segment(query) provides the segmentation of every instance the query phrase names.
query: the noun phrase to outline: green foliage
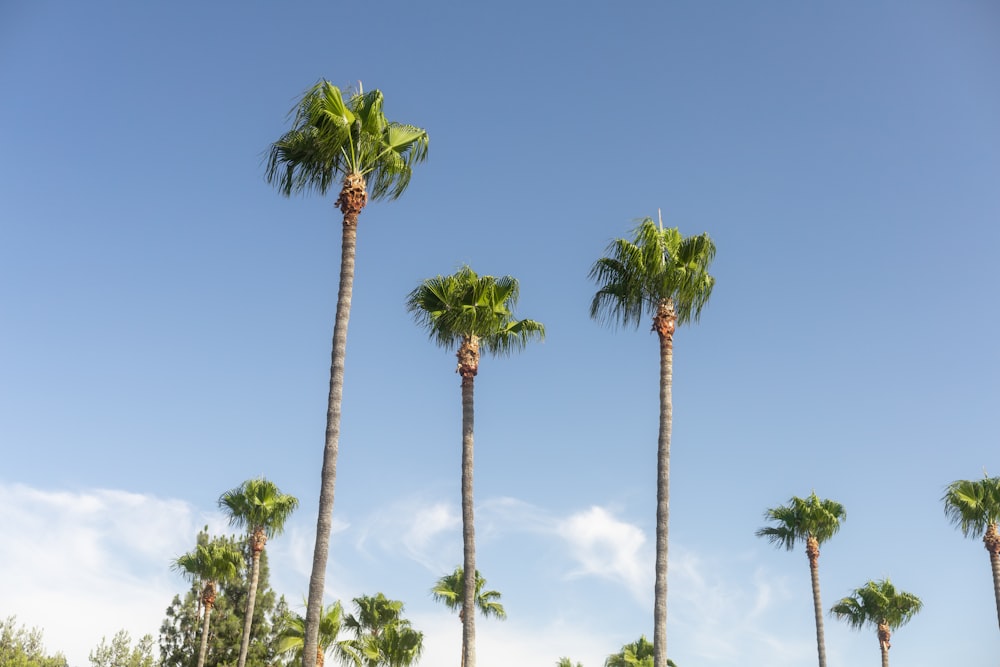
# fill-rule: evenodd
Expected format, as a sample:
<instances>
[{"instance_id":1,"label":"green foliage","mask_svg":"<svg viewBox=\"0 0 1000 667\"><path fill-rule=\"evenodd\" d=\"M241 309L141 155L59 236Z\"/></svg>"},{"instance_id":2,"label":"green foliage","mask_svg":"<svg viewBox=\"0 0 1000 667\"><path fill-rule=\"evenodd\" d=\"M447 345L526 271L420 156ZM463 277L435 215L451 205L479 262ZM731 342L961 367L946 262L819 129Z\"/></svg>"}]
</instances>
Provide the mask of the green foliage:
<instances>
[{"instance_id":1,"label":"green foliage","mask_svg":"<svg viewBox=\"0 0 1000 667\"><path fill-rule=\"evenodd\" d=\"M805 540L812 535L821 545L839 531L840 525L846 518L846 511L840 503L826 499L819 499L814 492L807 499L792 496L788 504L766 510L765 518L776 525L759 529L755 534L760 537L766 537L770 542L792 550L796 542Z\"/></svg>"},{"instance_id":2,"label":"green foliage","mask_svg":"<svg viewBox=\"0 0 1000 667\"><path fill-rule=\"evenodd\" d=\"M222 494L218 502L221 509L227 514L231 526L246 530L250 533L262 529L268 538L280 535L283 531L285 522L298 506L298 500L293 496L284 493L272 482L262 477L244 481L241 485Z\"/></svg>"},{"instance_id":3,"label":"green foliage","mask_svg":"<svg viewBox=\"0 0 1000 667\"><path fill-rule=\"evenodd\" d=\"M129 633L124 629L116 633L109 645L106 639L102 637L101 643L89 654L88 659L93 667L154 667L155 662L153 654L154 638L150 635L144 635L133 647Z\"/></svg>"},{"instance_id":4,"label":"green foliage","mask_svg":"<svg viewBox=\"0 0 1000 667\"><path fill-rule=\"evenodd\" d=\"M655 316L663 303L672 302L676 311L677 323L682 325L690 321L697 321L709 299L716 280L707 272L716 253L715 244L707 234L685 237L675 228L664 229L649 218L644 218L634 230L633 240L616 239L606 249L607 256L596 260L589 275L599 286L590 308L590 317L625 326L638 326L643 315Z\"/></svg>"},{"instance_id":5,"label":"green foliage","mask_svg":"<svg viewBox=\"0 0 1000 667\"><path fill-rule=\"evenodd\" d=\"M431 591L433 599L441 602L454 611L458 611L461 619L462 613L462 599L464 588L464 574L462 566L457 566L453 573L442 576ZM506 612L499 600L502 594L494 590L484 591L485 581L477 569L475 587L475 599L476 607L484 617L494 617L502 620L506 620Z\"/></svg>"},{"instance_id":6,"label":"green foliage","mask_svg":"<svg viewBox=\"0 0 1000 667\"><path fill-rule=\"evenodd\" d=\"M475 337L479 339L482 349L493 354L502 355L521 349L531 340L544 338L544 326L532 320L516 320L512 314L520 293L517 280L511 277L479 276L467 265L454 274L427 279L409 294L406 303L407 310L413 314L418 324L427 329L432 340L444 349L453 349L463 341Z\"/></svg>"},{"instance_id":7,"label":"green foliage","mask_svg":"<svg viewBox=\"0 0 1000 667\"><path fill-rule=\"evenodd\" d=\"M356 611L344 619L343 626L354 634L354 638L343 642L343 646L361 667L407 667L416 663L421 655L423 646L423 634L413 629L409 620L402 616L404 606L402 602L388 599L384 594L379 593L374 596L361 596L352 600Z\"/></svg>"},{"instance_id":8,"label":"green foliage","mask_svg":"<svg viewBox=\"0 0 1000 667\"><path fill-rule=\"evenodd\" d=\"M574 664L569 657L562 657L556 662L556 667L583 667L582 663L578 662L574 665Z\"/></svg>"},{"instance_id":9,"label":"green foliage","mask_svg":"<svg viewBox=\"0 0 1000 667\"><path fill-rule=\"evenodd\" d=\"M605 667L654 667L654 644L648 640L642 635L637 641L624 645L618 653L612 654L605 660ZM668 659L666 664L670 667L676 667L675 663Z\"/></svg>"},{"instance_id":10,"label":"green foliage","mask_svg":"<svg viewBox=\"0 0 1000 667\"><path fill-rule=\"evenodd\" d=\"M900 591L887 579L876 581L869 581L863 586L853 591L850 596L843 598L830 609L831 613L841 620L846 621L853 629L859 629L865 625L877 626L883 624L894 630L909 622L922 608L922 601L916 596L908 592Z\"/></svg>"},{"instance_id":11,"label":"green foliage","mask_svg":"<svg viewBox=\"0 0 1000 667\"><path fill-rule=\"evenodd\" d=\"M266 179L287 196L294 192L314 190L322 195L341 178L351 174L363 175L366 180L370 199L397 199L407 187L412 174L412 166L426 159L429 142L426 130L409 125L388 121L383 114L383 94L377 89L345 96L337 87L324 79L308 90L293 111L293 128L272 144L266 163Z\"/></svg>"},{"instance_id":12,"label":"green foliage","mask_svg":"<svg viewBox=\"0 0 1000 667\"><path fill-rule=\"evenodd\" d=\"M965 537L981 537L991 525L1000 522L1000 477L988 477L978 480L959 480L952 483L947 487L943 500L946 515L962 532Z\"/></svg>"},{"instance_id":13,"label":"green foliage","mask_svg":"<svg viewBox=\"0 0 1000 667\"><path fill-rule=\"evenodd\" d=\"M198 537L199 546L233 548L241 553L241 562L238 575L234 580L220 583L214 609L211 618L206 667L230 667L237 663L243 628L243 617L249 589L249 575L252 559L245 538L219 537L210 538L203 530ZM201 628L201 582L194 582L185 594L176 595L168 608L159 633L159 646L162 662L159 667L193 667L197 662ZM290 613L283 597L279 598L270 587L267 556L265 551L261 555L259 580L247 663L248 667L270 667L277 663L278 634Z\"/></svg>"},{"instance_id":14,"label":"green foliage","mask_svg":"<svg viewBox=\"0 0 1000 667\"><path fill-rule=\"evenodd\" d=\"M349 642L340 640L339 636L343 625L343 609L341 603L337 601L321 610L318 638L319 650L326 655L333 655L337 661L346 664L353 661L354 655ZM279 633L278 652L291 656L291 664L296 665L302 663L302 652L305 641L305 618L298 614L290 614L284 626Z\"/></svg>"},{"instance_id":15,"label":"green foliage","mask_svg":"<svg viewBox=\"0 0 1000 667\"><path fill-rule=\"evenodd\" d=\"M67 667L67 662L64 656L60 653L48 655L42 640L42 631L36 628L28 629L16 624L16 617L12 615L4 619L0 619L0 664L4 667Z\"/></svg>"}]
</instances>

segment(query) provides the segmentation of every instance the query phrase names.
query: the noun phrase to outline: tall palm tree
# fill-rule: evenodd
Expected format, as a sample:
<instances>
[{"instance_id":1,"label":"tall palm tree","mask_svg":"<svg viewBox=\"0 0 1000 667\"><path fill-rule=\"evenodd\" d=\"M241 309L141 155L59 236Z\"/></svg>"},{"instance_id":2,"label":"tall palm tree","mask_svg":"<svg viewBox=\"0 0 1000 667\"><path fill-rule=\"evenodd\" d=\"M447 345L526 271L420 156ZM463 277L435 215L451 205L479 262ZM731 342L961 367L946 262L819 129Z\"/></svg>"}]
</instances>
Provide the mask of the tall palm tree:
<instances>
[{"instance_id":1,"label":"tall palm tree","mask_svg":"<svg viewBox=\"0 0 1000 667\"><path fill-rule=\"evenodd\" d=\"M408 667L418 660L422 652L423 634L413 629L409 621L401 616L405 605L400 601L388 599L383 593L372 596L361 596L352 600L356 611L344 618L343 626L354 634L354 639L345 642L345 646L360 667Z\"/></svg>"},{"instance_id":2,"label":"tall palm tree","mask_svg":"<svg viewBox=\"0 0 1000 667\"><path fill-rule=\"evenodd\" d=\"M952 483L947 487L943 500L946 514L953 523L958 526L965 537L977 537L982 535L985 547L990 557L998 619L1000 623L1000 532L997 527L1000 520L1000 477L985 477L979 481L959 480Z\"/></svg>"},{"instance_id":3,"label":"tall palm tree","mask_svg":"<svg viewBox=\"0 0 1000 667\"><path fill-rule=\"evenodd\" d=\"M341 603L337 601L323 609L320 619L316 663L317 667L323 667L325 660L325 655L329 652L334 652L339 662L346 664L358 661L346 641L339 639L343 618L343 611ZM305 641L305 617L294 613L279 634L277 649L278 653L290 653L294 655L296 662L301 662L301 655Z\"/></svg>"},{"instance_id":4,"label":"tall palm tree","mask_svg":"<svg viewBox=\"0 0 1000 667\"><path fill-rule=\"evenodd\" d=\"M463 607L465 580L463 567L458 566L453 573L441 577L431 591L433 599L443 603L453 611L457 610L459 619L464 622L464 612ZM475 585L475 606L484 617L493 617L503 620L507 619L504 607L499 601L501 593L494 590L484 591L485 581L477 569Z\"/></svg>"},{"instance_id":5,"label":"tall palm tree","mask_svg":"<svg viewBox=\"0 0 1000 667\"><path fill-rule=\"evenodd\" d=\"M666 666L667 573L669 506L669 471L672 419L672 373L673 339L676 326L698 320L711 295L715 281L708 271L715 254L715 245L707 234L685 237L675 228L665 229L647 217L635 227L633 240L617 239L607 247L607 255L596 261L589 274L599 287L592 301L590 312L592 318L627 327L638 326L645 314L652 317L652 328L658 335L660 364L660 405L657 462L656 551L654 595L654 665L660 667Z\"/></svg>"},{"instance_id":6,"label":"tall palm tree","mask_svg":"<svg viewBox=\"0 0 1000 667\"><path fill-rule=\"evenodd\" d=\"M915 614L922 608L922 602L916 595L898 590L887 578L876 582L870 580L862 587L854 590L850 596L843 598L831 608L831 613L840 619L846 621L853 629L859 629L867 624L876 628L881 653L882 667L888 667L891 631L895 630L910 621Z\"/></svg>"},{"instance_id":7,"label":"tall palm tree","mask_svg":"<svg viewBox=\"0 0 1000 667\"><path fill-rule=\"evenodd\" d=\"M797 542L804 542L810 569L819 667L826 667L825 641L818 569L819 546L838 532L842 521L846 520L846 511L841 504L831 500L818 498L814 492L806 499L793 496L787 505L766 509L764 517L775 524L755 531L758 537L765 537L772 543L791 551Z\"/></svg>"},{"instance_id":8,"label":"tall palm tree","mask_svg":"<svg viewBox=\"0 0 1000 667\"><path fill-rule=\"evenodd\" d=\"M519 283L512 277L479 276L467 265L454 274L427 279L411 292L407 299L407 308L414 316L418 324L427 329L432 340L445 349L457 349L457 371L461 378L462 410L462 465L461 482L463 533L464 572L476 572L473 495L474 398L474 379L478 371L481 350L500 356L521 349L530 341L544 339L544 326L535 320L515 320L513 313L519 294ZM466 667L475 667L475 578L467 578L464 582L462 609L471 611L463 616L463 639L462 664Z\"/></svg>"},{"instance_id":9,"label":"tall palm tree","mask_svg":"<svg viewBox=\"0 0 1000 667\"><path fill-rule=\"evenodd\" d=\"M245 481L241 485L222 494L219 499L219 505L228 515L230 525L247 531L247 544L250 551L252 563L244 625L238 662L238 667L245 667L260 571L260 558L268 539L282 533L286 521L299 504L294 496L282 493L274 483L261 477Z\"/></svg>"},{"instance_id":10,"label":"tall palm tree","mask_svg":"<svg viewBox=\"0 0 1000 667\"><path fill-rule=\"evenodd\" d=\"M388 121L383 114L383 94L378 90L346 95L327 81L321 81L307 91L294 110L293 128L272 144L266 163L266 179L286 196L312 190L324 195L339 180L340 190L335 204L343 214L342 235L342 253L333 339L327 418L315 546L308 594L304 667L313 667L324 588L332 521L343 390L345 353L354 277L358 217L368 200L397 199L409 184L413 165L427 159L428 136L425 130L409 125Z\"/></svg>"},{"instance_id":11,"label":"tall palm tree","mask_svg":"<svg viewBox=\"0 0 1000 667\"><path fill-rule=\"evenodd\" d=\"M218 583L236 580L243 564L243 557L239 550L226 543L218 542L210 542L206 544L198 544L194 550L175 559L172 564L172 569L181 572L193 583L203 585L200 601L204 615L197 667L204 667L206 656L211 614L216 600Z\"/></svg>"}]
</instances>

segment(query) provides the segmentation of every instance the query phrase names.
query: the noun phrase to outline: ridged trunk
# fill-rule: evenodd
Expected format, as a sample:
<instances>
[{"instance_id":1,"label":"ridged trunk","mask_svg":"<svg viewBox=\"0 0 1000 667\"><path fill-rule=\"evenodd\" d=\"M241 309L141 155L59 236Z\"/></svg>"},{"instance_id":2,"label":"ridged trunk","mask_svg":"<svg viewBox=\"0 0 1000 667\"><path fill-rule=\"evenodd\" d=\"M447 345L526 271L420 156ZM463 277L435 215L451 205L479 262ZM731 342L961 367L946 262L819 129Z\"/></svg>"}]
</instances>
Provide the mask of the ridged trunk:
<instances>
[{"instance_id":1,"label":"ridged trunk","mask_svg":"<svg viewBox=\"0 0 1000 667\"><path fill-rule=\"evenodd\" d=\"M359 174L351 174L346 177L336 205L343 212L341 268L333 338L328 408L315 547L308 596L303 653L303 667L315 667L318 647L318 637L324 590L333 512L342 405L347 334L354 280L358 216L367 201L364 177Z\"/></svg>"},{"instance_id":2,"label":"ridged trunk","mask_svg":"<svg viewBox=\"0 0 1000 667\"><path fill-rule=\"evenodd\" d=\"M238 662L238 667L245 667L251 633L252 620L255 607L255 600L259 580L260 558L267 539L265 531L261 528L255 528L249 539L252 557L251 579L248 594L240 652Z\"/></svg>"},{"instance_id":3,"label":"ridged trunk","mask_svg":"<svg viewBox=\"0 0 1000 667\"><path fill-rule=\"evenodd\" d=\"M809 562L814 609L819 667L826 667L825 638L823 620L823 612L820 594L820 587L818 573L819 544L816 538L811 535L806 539L806 551Z\"/></svg>"},{"instance_id":4,"label":"ridged trunk","mask_svg":"<svg viewBox=\"0 0 1000 667\"><path fill-rule=\"evenodd\" d=\"M473 491L474 451L474 379L478 371L479 353L478 339L474 336L463 341L458 351L458 372L461 376L462 412L462 446L461 481L463 536L463 565L462 620L463 626L461 667L475 667L475 605L476 563Z\"/></svg>"},{"instance_id":5,"label":"ridged trunk","mask_svg":"<svg viewBox=\"0 0 1000 667\"><path fill-rule=\"evenodd\" d=\"M990 555L990 559L993 578L994 592L997 611L998 623L1000 623L1000 532L996 523L990 523L984 535L984 544Z\"/></svg>"},{"instance_id":6,"label":"ridged trunk","mask_svg":"<svg viewBox=\"0 0 1000 667\"><path fill-rule=\"evenodd\" d=\"M672 353L673 337L676 325L676 313L671 299L661 303L653 322L653 329L658 335L660 354L660 410L657 461L656 555L655 562L654 605L654 667L667 667L667 593L670 455L672 420Z\"/></svg>"},{"instance_id":7,"label":"ridged trunk","mask_svg":"<svg viewBox=\"0 0 1000 667\"><path fill-rule=\"evenodd\" d=\"M202 600L204 611L204 616L200 646L197 667L204 667L206 661L209 630L210 617L216 597L215 583L210 581L205 584L202 594Z\"/></svg>"},{"instance_id":8,"label":"ridged trunk","mask_svg":"<svg viewBox=\"0 0 1000 667\"><path fill-rule=\"evenodd\" d=\"M891 633L888 625L882 622L877 625L877 634L881 653L882 667L889 667L889 650L891 646L890 641Z\"/></svg>"}]
</instances>

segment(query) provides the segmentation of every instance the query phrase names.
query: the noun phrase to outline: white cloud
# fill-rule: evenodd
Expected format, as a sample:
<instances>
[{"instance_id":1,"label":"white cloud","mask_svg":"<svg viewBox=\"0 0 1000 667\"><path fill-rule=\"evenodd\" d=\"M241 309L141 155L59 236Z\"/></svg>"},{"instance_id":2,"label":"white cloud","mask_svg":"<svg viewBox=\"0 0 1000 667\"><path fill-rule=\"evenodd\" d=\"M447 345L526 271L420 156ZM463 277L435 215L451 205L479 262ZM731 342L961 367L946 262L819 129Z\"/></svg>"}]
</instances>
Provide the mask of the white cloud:
<instances>
[{"instance_id":1,"label":"white cloud","mask_svg":"<svg viewBox=\"0 0 1000 667\"><path fill-rule=\"evenodd\" d=\"M136 638L147 633L156 635L165 610L174 594L184 588L179 576L169 572L170 561L191 547L198 528L210 523L221 527L221 518L202 515L183 502L118 491L51 492L20 485L0 485L0 533L8 537L0 554L0 571L7 574L0 603L0 616L17 615L18 623L44 630L47 649L64 652L72 666L86 665L89 652L106 636L110 637L124 627Z\"/></svg>"}]
</instances>

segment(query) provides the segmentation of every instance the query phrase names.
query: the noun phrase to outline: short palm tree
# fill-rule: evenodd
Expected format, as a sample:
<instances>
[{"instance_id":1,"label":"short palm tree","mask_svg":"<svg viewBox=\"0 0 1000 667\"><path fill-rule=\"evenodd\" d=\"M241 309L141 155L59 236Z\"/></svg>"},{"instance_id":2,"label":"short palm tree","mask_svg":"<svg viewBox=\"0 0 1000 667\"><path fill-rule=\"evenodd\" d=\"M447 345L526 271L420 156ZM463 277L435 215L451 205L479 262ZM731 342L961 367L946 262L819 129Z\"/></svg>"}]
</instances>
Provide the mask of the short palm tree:
<instances>
[{"instance_id":1,"label":"short palm tree","mask_svg":"<svg viewBox=\"0 0 1000 667\"><path fill-rule=\"evenodd\" d=\"M262 477L245 481L241 485L222 494L219 499L219 506L227 513L230 525L247 530L247 542L252 561L247 604L238 663L238 667L245 667L248 649L260 569L260 558L268 538L282 534L285 522L298 505L298 500L293 496L282 493L274 483Z\"/></svg>"},{"instance_id":2,"label":"short palm tree","mask_svg":"<svg viewBox=\"0 0 1000 667\"><path fill-rule=\"evenodd\" d=\"M335 204L343 214L342 235L342 254L333 339L328 408L315 546L309 588L306 621L305 667L313 667L324 589L332 522L343 391L345 353L354 277L358 216L369 200L397 199L410 183L413 165L427 159L428 136L425 130L409 125L388 121L383 112L383 94L378 90L346 95L327 81L322 81L308 90L295 109L292 129L272 144L266 163L266 179L286 196L300 192L313 191L324 194L339 181L340 189Z\"/></svg>"},{"instance_id":3,"label":"short palm tree","mask_svg":"<svg viewBox=\"0 0 1000 667\"><path fill-rule=\"evenodd\" d=\"M197 667L204 667L206 658L211 614L215 604L218 584L237 579L243 564L243 555L235 548L227 543L211 542L205 544L198 544L194 550L175 559L172 564L173 569L182 573L193 583L203 585L200 600L204 613Z\"/></svg>"},{"instance_id":4,"label":"short palm tree","mask_svg":"<svg viewBox=\"0 0 1000 667\"><path fill-rule=\"evenodd\" d=\"M775 524L755 531L757 536L766 538L772 543L791 551L797 542L804 542L810 568L819 666L826 667L826 658L822 608L818 570L819 546L838 532L842 521L846 520L846 511L841 504L831 500L819 499L814 492L807 499L792 496L788 504L766 510L764 517Z\"/></svg>"},{"instance_id":5,"label":"short palm tree","mask_svg":"<svg viewBox=\"0 0 1000 667\"><path fill-rule=\"evenodd\" d=\"M862 587L854 590L851 595L842 599L831 608L831 613L841 620L846 621L853 629L859 629L865 625L876 627L883 667L888 667L891 632L906 624L922 607L922 601L913 594L897 590L888 579L878 581L869 581Z\"/></svg>"},{"instance_id":6,"label":"short palm tree","mask_svg":"<svg viewBox=\"0 0 1000 667\"><path fill-rule=\"evenodd\" d=\"M605 660L605 667L652 667L654 663L655 648L653 643L649 642L643 634L637 641L624 645L619 652L611 655ZM670 667L676 667L675 663L669 659L665 662Z\"/></svg>"},{"instance_id":7,"label":"short palm tree","mask_svg":"<svg viewBox=\"0 0 1000 667\"><path fill-rule=\"evenodd\" d=\"M656 551L654 593L654 667L665 667L667 659L666 641L670 454L672 421L672 373L673 339L676 326L698 320L711 295L715 280L708 272L716 251L714 243L707 234L685 237L675 228L665 229L647 217L634 229L633 240L617 239L607 247L607 255L596 261L589 276L599 284L590 309L591 317L612 324L628 327L638 326L644 316L650 316L659 342L660 374L660 400L657 460Z\"/></svg>"},{"instance_id":8,"label":"short palm tree","mask_svg":"<svg viewBox=\"0 0 1000 667\"><path fill-rule=\"evenodd\" d=\"M990 558L998 620L1000 623L1000 532L997 527L1000 520L1000 477L986 477L974 481L964 480L955 481L947 487L943 500L946 514L960 529L965 537L983 537L983 541Z\"/></svg>"},{"instance_id":9,"label":"short palm tree","mask_svg":"<svg viewBox=\"0 0 1000 667\"><path fill-rule=\"evenodd\" d=\"M353 633L354 639L343 642L348 654L354 656L354 660L359 667L407 667L415 663L421 655L423 646L423 634L413 629L409 621L402 617L403 602L389 599L382 592L374 596L362 596L352 599L356 612L346 616L342 625Z\"/></svg>"},{"instance_id":10,"label":"short palm tree","mask_svg":"<svg viewBox=\"0 0 1000 667\"><path fill-rule=\"evenodd\" d=\"M347 643L338 639L342 627L343 613L342 606L339 601L324 608L320 618L316 663L317 667L323 667L326 653L334 652L340 663L348 664L356 660ZM292 653L296 662L300 662L305 639L305 618L297 614L293 614L279 634L277 649L279 653Z\"/></svg>"},{"instance_id":11,"label":"short palm tree","mask_svg":"<svg viewBox=\"0 0 1000 667\"><path fill-rule=\"evenodd\" d=\"M441 577L431 591L434 600L441 602L453 611L457 610L460 621L464 620L463 600L464 596L464 569L459 565L453 573ZM504 607L499 601L502 593L494 590L484 591L485 581L477 569L475 587L475 606L484 617L493 617L503 620L507 619Z\"/></svg>"},{"instance_id":12,"label":"short palm tree","mask_svg":"<svg viewBox=\"0 0 1000 667\"><path fill-rule=\"evenodd\" d=\"M467 265L454 274L427 279L411 292L407 299L407 308L419 324L427 329L432 340L445 349L457 349L457 371L461 377L462 407L462 501L464 572L476 572L473 495L474 397L474 379L478 372L481 350L500 356L521 349L530 341L544 339L544 326L533 320L514 318L513 311L519 296L519 283L512 277L479 276ZM474 611L464 614L462 664L466 667L475 667L475 581L470 577L464 581L461 609Z\"/></svg>"}]
</instances>

